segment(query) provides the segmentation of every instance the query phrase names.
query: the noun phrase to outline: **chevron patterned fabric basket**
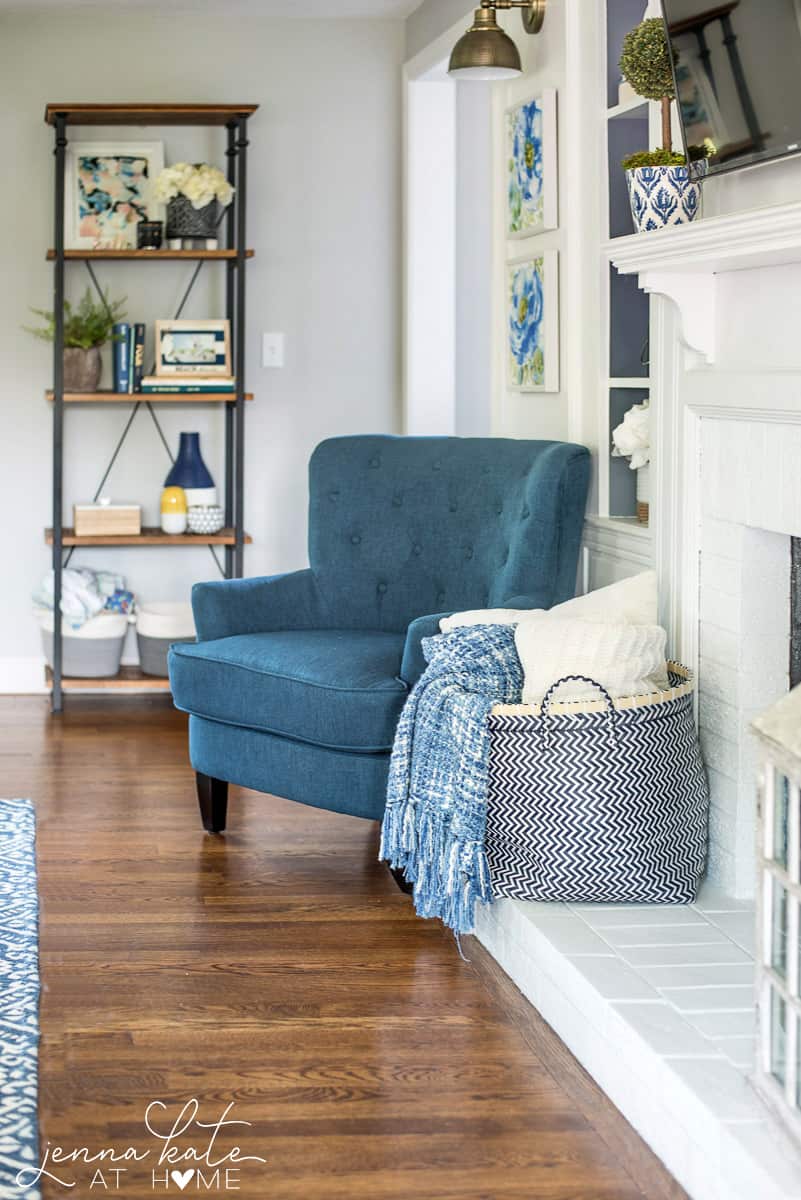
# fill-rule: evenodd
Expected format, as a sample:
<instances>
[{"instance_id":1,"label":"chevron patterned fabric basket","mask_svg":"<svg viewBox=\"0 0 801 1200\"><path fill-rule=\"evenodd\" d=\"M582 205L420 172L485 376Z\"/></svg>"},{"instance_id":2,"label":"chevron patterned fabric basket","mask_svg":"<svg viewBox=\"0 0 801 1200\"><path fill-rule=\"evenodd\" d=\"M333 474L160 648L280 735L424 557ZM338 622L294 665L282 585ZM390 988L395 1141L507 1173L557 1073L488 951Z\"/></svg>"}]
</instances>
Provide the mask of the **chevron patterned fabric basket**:
<instances>
[{"instance_id":1,"label":"chevron patterned fabric basket","mask_svg":"<svg viewBox=\"0 0 801 1200\"><path fill-rule=\"evenodd\" d=\"M486 841L493 896L543 901L669 903L690 903L694 898L707 856L708 788L694 721L692 676L683 666L669 662L670 690L626 699L549 703L555 684L540 706L496 705L490 718L490 759Z\"/></svg>"}]
</instances>

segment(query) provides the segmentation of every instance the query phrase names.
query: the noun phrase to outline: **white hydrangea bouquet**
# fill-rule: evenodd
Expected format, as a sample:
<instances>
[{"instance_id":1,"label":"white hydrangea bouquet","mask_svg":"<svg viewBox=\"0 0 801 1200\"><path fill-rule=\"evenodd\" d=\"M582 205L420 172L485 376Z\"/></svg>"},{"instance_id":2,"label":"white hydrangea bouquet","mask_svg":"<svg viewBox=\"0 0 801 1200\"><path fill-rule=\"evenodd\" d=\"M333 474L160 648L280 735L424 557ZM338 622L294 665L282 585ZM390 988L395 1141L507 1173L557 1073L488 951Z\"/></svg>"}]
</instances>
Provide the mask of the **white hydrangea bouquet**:
<instances>
[{"instance_id":1,"label":"white hydrangea bouquet","mask_svg":"<svg viewBox=\"0 0 801 1200\"><path fill-rule=\"evenodd\" d=\"M637 471L637 518L640 523L647 524L649 517L651 446L650 429L650 410L649 401L633 405L625 414L622 423L612 431L613 457L625 457L629 459L630 469Z\"/></svg>"},{"instance_id":2,"label":"white hydrangea bouquet","mask_svg":"<svg viewBox=\"0 0 801 1200\"><path fill-rule=\"evenodd\" d=\"M206 164L177 163L163 169L156 178L154 186L154 196L159 203L167 203L180 195L187 198L195 210L199 210L216 200L224 207L229 206L235 190L220 169Z\"/></svg>"},{"instance_id":3,"label":"white hydrangea bouquet","mask_svg":"<svg viewBox=\"0 0 801 1200\"><path fill-rule=\"evenodd\" d=\"M626 457L630 459L630 469L637 470L650 464L650 412L649 401L634 405L624 415L623 422L614 429L612 434L613 446L612 454L616 457Z\"/></svg>"}]
</instances>

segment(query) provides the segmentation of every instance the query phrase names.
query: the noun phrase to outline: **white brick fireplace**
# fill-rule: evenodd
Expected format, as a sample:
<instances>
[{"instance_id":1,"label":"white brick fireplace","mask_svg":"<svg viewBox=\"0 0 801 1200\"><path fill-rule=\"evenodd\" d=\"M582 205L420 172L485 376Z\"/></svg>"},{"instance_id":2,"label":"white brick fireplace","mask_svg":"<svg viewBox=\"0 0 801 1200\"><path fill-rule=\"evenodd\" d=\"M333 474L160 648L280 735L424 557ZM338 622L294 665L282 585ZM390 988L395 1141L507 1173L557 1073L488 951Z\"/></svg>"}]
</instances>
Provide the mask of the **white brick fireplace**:
<instances>
[{"instance_id":1,"label":"white brick fireplace","mask_svg":"<svg viewBox=\"0 0 801 1200\"><path fill-rule=\"evenodd\" d=\"M711 784L710 880L729 894L745 899L754 895L757 774L749 722L788 689L790 609L790 537L801 533L801 207L793 204L715 218L607 247L617 269L639 275L640 285L657 297L651 347L656 458L655 534L664 620L677 654L697 672L700 731Z\"/></svg>"}]
</instances>

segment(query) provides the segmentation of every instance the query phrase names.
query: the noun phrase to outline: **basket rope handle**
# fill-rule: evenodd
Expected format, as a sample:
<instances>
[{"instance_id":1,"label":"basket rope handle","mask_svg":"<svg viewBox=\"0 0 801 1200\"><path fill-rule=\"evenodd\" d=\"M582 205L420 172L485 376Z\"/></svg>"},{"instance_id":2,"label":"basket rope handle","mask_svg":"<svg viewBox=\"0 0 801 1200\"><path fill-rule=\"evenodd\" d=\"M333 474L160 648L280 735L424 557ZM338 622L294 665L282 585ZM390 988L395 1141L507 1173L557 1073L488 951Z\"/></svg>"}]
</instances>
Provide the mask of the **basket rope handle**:
<instances>
[{"instance_id":1,"label":"basket rope handle","mask_svg":"<svg viewBox=\"0 0 801 1200\"><path fill-rule=\"evenodd\" d=\"M607 689L595 680L583 675L568 675L562 677L550 686L541 703L541 710L543 722L544 737L546 748L550 748L551 742L551 729L549 719L550 715L549 706L554 693L563 684L567 682L583 682L596 688L602 693L607 705L606 714L608 722L610 742L614 749L618 749L618 740L616 723L618 714L613 701Z\"/></svg>"}]
</instances>

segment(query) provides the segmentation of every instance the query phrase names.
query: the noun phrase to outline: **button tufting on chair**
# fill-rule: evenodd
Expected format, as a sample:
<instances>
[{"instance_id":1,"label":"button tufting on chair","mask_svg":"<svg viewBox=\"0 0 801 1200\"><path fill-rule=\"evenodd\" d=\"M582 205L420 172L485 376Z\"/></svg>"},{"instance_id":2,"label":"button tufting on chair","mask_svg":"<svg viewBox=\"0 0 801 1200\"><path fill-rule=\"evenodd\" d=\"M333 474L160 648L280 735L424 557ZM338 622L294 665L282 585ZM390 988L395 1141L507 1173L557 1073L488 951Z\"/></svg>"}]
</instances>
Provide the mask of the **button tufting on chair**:
<instances>
[{"instance_id":1,"label":"button tufting on chair","mask_svg":"<svg viewBox=\"0 0 801 1200\"><path fill-rule=\"evenodd\" d=\"M351 535L351 542L353 545L357 545L361 543L361 536L357 534Z\"/></svg>"},{"instance_id":2,"label":"button tufting on chair","mask_svg":"<svg viewBox=\"0 0 801 1200\"><path fill-rule=\"evenodd\" d=\"M377 591L381 594L386 593L388 585L383 581L378 583L377 587Z\"/></svg>"},{"instance_id":3,"label":"button tufting on chair","mask_svg":"<svg viewBox=\"0 0 801 1200\"><path fill-rule=\"evenodd\" d=\"M412 549L414 554L418 557L422 552L422 548L419 543L415 543Z\"/></svg>"},{"instance_id":4,"label":"button tufting on chair","mask_svg":"<svg viewBox=\"0 0 801 1200\"><path fill-rule=\"evenodd\" d=\"M438 460L433 463L432 469L436 471L440 470L442 465L440 461Z\"/></svg>"},{"instance_id":5,"label":"button tufting on chair","mask_svg":"<svg viewBox=\"0 0 801 1200\"><path fill-rule=\"evenodd\" d=\"M381 463L381 459L378 457L373 457L369 462L369 467L374 469L380 467Z\"/></svg>"},{"instance_id":6,"label":"button tufting on chair","mask_svg":"<svg viewBox=\"0 0 801 1200\"><path fill-rule=\"evenodd\" d=\"M445 599L445 591L441 591L437 593L437 603L440 604L444 603Z\"/></svg>"},{"instance_id":7,"label":"button tufting on chair","mask_svg":"<svg viewBox=\"0 0 801 1200\"><path fill-rule=\"evenodd\" d=\"M458 511L458 506L456 502L451 502L449 506L449 512L454 513Z\"/></svg>"},{"instance_id":8,"label":"button tufting on chair","mask_svg":"<svg viewBox=\"0 0 801 1200\"><path fill-rule=\"evenodd\" d=\"M401 507L403 503L403 499L402 495L396 493L392 499L392 503L393 507Z\"/></svg>"},{"instance_id":9,"label":"button tufting on chair","mask_svg":"<svg viewBox=\"0 0 801 1200\"><path fill-rule=\"evenodd\" d=\"M329 499L332 503L336 503L339 498L340 493L337 491L333 491L329 493Z\"/></svg>"},{"instance_id":10,"label":"button tufting on chair","mask_svg":"<svg viewBox=\"0 0 801 1200\"><path fill-rule=\"evenodd\" d=\"M531 515L529 507L525 506L522 511L522 519L528 519Z\"/></svg>"},{"instance_id":11,"label":"button tufting on chair","mask_svg":"<svg viewBox=\"0 0 801 1200\"><path fill-rule=\"evenodd\" d=\"M474 554L474 550L472 546L465 546L465 558L469 560L473 558Z\"/></svg>"}]
</instances>

